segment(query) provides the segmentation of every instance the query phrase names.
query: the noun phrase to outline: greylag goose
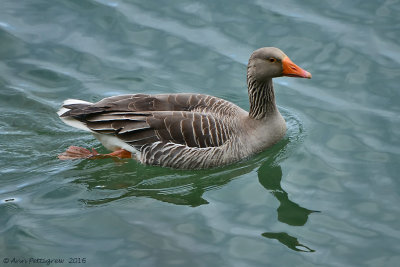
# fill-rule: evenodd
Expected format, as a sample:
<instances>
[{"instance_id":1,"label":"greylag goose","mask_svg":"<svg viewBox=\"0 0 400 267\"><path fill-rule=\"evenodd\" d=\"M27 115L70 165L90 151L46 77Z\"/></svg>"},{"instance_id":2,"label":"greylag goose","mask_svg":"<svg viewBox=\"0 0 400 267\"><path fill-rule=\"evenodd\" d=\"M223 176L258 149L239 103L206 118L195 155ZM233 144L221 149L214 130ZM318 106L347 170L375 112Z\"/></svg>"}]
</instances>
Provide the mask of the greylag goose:
<instances>
[{"instance_id":1,"label":"greylag goose","mask_svg":"<svg viewBox=\"0 0 400 267\"><path fill-rule=\"evenodd\" d=\"M176 94L159 94L155 95L141 94L132 94L109 97L95 103L72 99L66 100L58 113L63 122L73 127L91 132L105 147L114 152L107 154L100 154L96 151L74 146L69 147L66 152L59 155L59 159L67 159L86 158L90 159L114 157L121 158L134 158L143 164L154 165L182 169L196 169L209 168L229 164L264 150L276 143L285 136L286 128L286 122L276 107L272 78L284 76L307 78L311 78L311 74L294 64L280 49L272 47L265 47L254 51L250 57L247 68L247 82L250 105L250 112L246 111L231 102L209 95L184 93Z\"/></svg>"}]
</instances>

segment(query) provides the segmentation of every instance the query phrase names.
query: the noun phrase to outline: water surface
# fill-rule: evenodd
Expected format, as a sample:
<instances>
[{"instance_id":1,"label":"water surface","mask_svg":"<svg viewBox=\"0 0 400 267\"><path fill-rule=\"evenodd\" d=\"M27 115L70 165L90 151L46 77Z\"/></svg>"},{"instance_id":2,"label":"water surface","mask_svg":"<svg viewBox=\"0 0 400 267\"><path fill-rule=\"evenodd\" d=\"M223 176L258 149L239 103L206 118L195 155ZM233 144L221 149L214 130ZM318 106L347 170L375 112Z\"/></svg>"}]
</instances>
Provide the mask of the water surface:
<instances>
[{"instance_id":1,"label":"water surface","mask_svg":"<svg viewBox=\"0 0 400 267\"><path fill-rule=\"evenodd\" d=\"M0 15L0 260L48 259L63 258L66 266L71 258L85 259L85 266L395 266L400 260L399 172L400 152L398 137L400 130L399 82L400 78L399 1L279 1L178 1L88 1L19 1L3 0ZM199 171L181 171L141 165L132 161L116 163L111 160L85 161L60 161L55 157L71 144L105 151L93 137L63 124L55 113L64 99L73 98L94 101L117 94L197 92L221 97L249 109L245 77L247 60L252 51L263 46L277 46L287 53L293 61L313 74L313 80L286 78L275 79L277 103L289 126L286 138L272 148L249 159L221 168ZM27 265L21 262L11 266ZM53 262L49 266L62 266Z\"/></svg>"}]
</instances>

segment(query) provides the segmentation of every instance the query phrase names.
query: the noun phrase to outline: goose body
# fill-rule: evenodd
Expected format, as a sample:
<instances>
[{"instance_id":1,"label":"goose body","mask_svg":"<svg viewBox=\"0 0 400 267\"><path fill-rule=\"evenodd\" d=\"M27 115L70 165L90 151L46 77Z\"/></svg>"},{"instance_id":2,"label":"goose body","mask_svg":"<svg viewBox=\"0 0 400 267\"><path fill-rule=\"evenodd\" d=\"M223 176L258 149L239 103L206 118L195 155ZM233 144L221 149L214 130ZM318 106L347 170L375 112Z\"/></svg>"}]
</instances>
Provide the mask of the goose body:
<instances>
[{"instance_id":1,"label":"goose body","mask_svg":"<svg viewBox=\"0 0 400 267\"><path fill-rule=\"evenodd\" d=\"M285 135L286 129L285 121L276 107L272 79L283 75L308 78L312 78L310 74L297 66L279 49L270 47L256 50L249 59L247 78L250 102L250 113L230 102L213 96L200 94L160 94L156 95L140 94L123 95L106 98L96 103L92 103L73 99L66 100L58 115L68 125L91 132L106 148L113 151L122 150L130 152L134 158L144 164L183 169L200 169L225 165L239 160L266 149L276 143ZM68 151L63 156L68 158Z\"/></svg>"}]
</instances>

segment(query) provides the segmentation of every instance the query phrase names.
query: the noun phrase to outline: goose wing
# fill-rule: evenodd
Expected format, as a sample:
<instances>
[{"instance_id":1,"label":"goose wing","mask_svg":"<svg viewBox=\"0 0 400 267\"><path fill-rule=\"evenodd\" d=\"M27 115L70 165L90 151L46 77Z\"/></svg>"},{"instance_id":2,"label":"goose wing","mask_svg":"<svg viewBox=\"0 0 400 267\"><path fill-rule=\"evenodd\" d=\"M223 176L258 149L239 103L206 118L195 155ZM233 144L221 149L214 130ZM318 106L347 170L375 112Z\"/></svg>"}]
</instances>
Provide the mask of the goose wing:
<instances>
[{"instance_id":1,"label":"goose wing","mask_svg":"<svg viewBox=\"0 0 400 267\"><path fill-rule=\"evenodd\" d=\"M72 117L82 122L91 130L97 133L114 135L125 142L140 150L145 145L152 144L156 142L181 144L190 147L197 147L201 148L221 146L228 140L232 133L232 129L225 122L224 118L230 114L221 114L228 110L226 105L230 105L231 109L236 106L224 100L214 97L195 94L176 94L174 95L130 95L111 97L91 105L83 104L64 105L70 110L62 115Z\"/></svg>"}]
</instances>

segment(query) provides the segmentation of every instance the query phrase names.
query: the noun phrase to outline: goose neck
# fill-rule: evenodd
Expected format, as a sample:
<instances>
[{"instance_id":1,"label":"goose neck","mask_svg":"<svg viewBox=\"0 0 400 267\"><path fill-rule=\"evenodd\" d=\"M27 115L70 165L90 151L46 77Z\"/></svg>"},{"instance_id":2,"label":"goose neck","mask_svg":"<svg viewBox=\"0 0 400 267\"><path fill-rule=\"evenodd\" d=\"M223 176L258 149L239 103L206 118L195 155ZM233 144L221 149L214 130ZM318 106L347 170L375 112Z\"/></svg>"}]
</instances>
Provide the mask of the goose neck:
<instances>
[{"instance_id":1,"label":"goose neck","mask_svg":"<svg viewBox=\"0 0 400 267\"><path fill-rule=\"evenodd\" d=\"M261 119L271 114L275 113L277 109L276 105L272 79L268 79L267 81L263 82L258 82L250 77L249 76L248 80L248 90L250 105L250 110L249 114L251 118L257 119Z\"/></svg>"}]
</instances>

